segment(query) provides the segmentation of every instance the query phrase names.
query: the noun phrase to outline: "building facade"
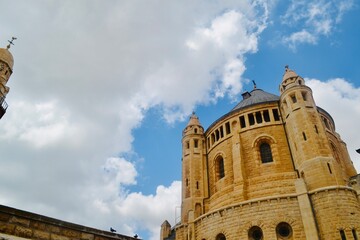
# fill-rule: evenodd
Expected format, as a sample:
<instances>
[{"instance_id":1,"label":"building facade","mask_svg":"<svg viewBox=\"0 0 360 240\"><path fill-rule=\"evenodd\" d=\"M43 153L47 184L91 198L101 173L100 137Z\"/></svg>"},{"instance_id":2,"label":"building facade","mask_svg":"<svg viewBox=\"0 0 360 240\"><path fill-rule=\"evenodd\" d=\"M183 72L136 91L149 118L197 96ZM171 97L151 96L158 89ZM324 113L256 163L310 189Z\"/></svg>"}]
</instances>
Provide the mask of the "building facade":
<instances>
[{"instance_id":1,"label":"building facade","mask_svg":"<svg viewBox=\"0 0 360 240\"><path fill-rule=\"evenodd\" d=\"M172 227L166 220L161 227L161 239L194 240L212 239L217 240L247 239L251 240L274 239L320 239L324 240L337 239L358 239L360 235L360 197L359 178L347 151L346 145L335 130L335 124L330 114L315 104L311 90L305 83L304 79L287 67L279 87L280 97L256 88L243 94L243 99L228 113L218 119L205 131L198 118L194 113L183 132L182 145L182 194L181 221Z\"/></svg>"}]
</instances>

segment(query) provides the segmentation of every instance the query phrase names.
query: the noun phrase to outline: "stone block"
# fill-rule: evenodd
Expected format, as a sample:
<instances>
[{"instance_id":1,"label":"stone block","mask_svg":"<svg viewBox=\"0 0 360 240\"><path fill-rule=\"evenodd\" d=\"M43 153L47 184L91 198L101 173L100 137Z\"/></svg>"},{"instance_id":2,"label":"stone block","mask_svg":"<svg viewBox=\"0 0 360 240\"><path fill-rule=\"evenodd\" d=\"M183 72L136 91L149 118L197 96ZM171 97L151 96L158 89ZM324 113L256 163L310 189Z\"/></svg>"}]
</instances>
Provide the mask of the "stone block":
<instances>
[{"instance_id":1,"label":"stone block","mask_svg":"<svg viewBox=\"0 0 360 240\"><path fill-rule=\"evenodd\" d=\"M51 235L50 239L53 240L71 240L71 239L65 236L63 236L55 234L51 234Z\"/></svg>"},{"instance_id":2,"label":"stone block","mask_svg":"<svg viewBox=\"0 0 360 240\"><path fill-rule=\"evenodd\" d=\"M33 233L32 229L20 226L16 226L14 233L15 237L16 236L27 238L31 238Z\"/></svg>"},{"instance_id":3,"label":"stone block","mask_svg":"<svg viewBox=\"0 0 360 240\"><path fill-rule=\"evenodd\" d=\"M27 227L30 225L30 220L18 217L13 216L13 218L12 216L9 222L11 223L15 223L14 224L22 226Z\"/></svg>"},{"instance_id":4,"label":"stone block","mask_svg":"<svg viewBox=\"0 0 360 240\"><path fill-rule=\"evenodd\" d=\"M15 227L15 225L14 224L4 223L6 224L1 223L0 226L0 232L2 233L9 234L13 234Z\"/></svg>"},{"instance_id":5,"label":"stone block","mask_svg":"<svg viewBox=\"0 0 360 240\"><path fill-rule=\"evenodd\" d=\"M34 230L33 235L33 239L42 240L49 240L50 238L50 233L42 231L36 230Z\"/></svg>"}]
</instances>

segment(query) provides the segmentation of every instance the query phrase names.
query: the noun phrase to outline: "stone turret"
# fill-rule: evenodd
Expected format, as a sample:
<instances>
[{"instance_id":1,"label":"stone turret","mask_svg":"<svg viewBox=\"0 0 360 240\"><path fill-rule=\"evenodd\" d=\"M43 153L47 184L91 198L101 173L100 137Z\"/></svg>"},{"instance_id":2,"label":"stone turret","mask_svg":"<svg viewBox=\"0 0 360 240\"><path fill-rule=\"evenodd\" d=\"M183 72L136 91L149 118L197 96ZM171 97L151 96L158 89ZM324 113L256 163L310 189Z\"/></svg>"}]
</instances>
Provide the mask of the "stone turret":
<instances>
[{"instance_id":1,"label":"stone turret","mask_svg":"<svg viewBox=\"0 0 360 240\"><path fill-rule=\"evenodd\" d=\"M6 95L7 95L9 91L9 86L8 88L7 83L13 71L14 60L12 55L9 50L10 46L10 44L5 48L0 48L0 119L5 113L7 108L7 104L5 101Z\"/></svg>"},{"instance_id":2,"label":"stone turret","mask_svg":"<svg viewBox=\"0 0 360 240\"><path fill-rule=\"evenodd\" d=\"M204 130L195 113L193 113L187 125L183 131L183 135L182 144L183 148L182 157L182 200L183 198L181 216L182 222L188 222L201 215L203 206L203 200L205 193L205 189L206 176L204 176L205 156L204 158L205 150L205 143Z\"/></svg>"}]
</instances>

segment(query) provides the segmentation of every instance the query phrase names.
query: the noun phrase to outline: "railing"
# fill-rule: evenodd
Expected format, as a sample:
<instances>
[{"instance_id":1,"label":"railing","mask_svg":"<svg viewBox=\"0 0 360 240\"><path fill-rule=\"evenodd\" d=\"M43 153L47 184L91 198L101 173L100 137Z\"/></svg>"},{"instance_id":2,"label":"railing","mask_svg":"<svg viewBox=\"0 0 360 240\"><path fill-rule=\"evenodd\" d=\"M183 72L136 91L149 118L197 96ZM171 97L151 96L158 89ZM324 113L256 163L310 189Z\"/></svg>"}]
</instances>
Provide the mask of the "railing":
<instances>
[{"instance_id":1,"label":"railing","mask_svg":"<svg viewBox=\"0 0 360 240\"><path fill-rule=\"evenodd\" d=\"M8 104L6 102L4 97L0 96L0 119L2 118L5 113L7 108L8 108Z\"/></svg>"}]
</instances>

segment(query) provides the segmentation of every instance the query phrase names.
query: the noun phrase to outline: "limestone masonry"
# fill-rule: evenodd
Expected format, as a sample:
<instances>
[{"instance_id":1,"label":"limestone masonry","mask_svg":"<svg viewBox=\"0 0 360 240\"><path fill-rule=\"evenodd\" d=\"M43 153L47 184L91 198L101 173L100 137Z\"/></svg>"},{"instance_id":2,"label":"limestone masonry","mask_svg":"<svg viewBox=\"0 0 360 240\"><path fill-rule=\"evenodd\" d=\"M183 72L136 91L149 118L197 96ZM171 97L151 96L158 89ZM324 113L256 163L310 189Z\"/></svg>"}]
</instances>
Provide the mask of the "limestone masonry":
<instances>
[{"instance_id":1,"label":"limestone masonry","mask_svg":"<svg viewBox=\"0 0 360 240\"><path fill-rule=\"evenodd\" d=\"M274 239L306 239L311 240L358 239L360 228L360 179L349 156L346 145L335 130L335 124L330 114L315 104L311 90L305 83L303 78L299 76L292 70L287 67L279 87L280 97L256 88L243 94L243 99L228 113L218 119L205 131L198 118L194 113L183 132L182 145L182 194L181 221L172 227L167 220L161 226L161 239L192 240L224 240L247 239L251 240Z\"/></svg>"}]
</instances>

